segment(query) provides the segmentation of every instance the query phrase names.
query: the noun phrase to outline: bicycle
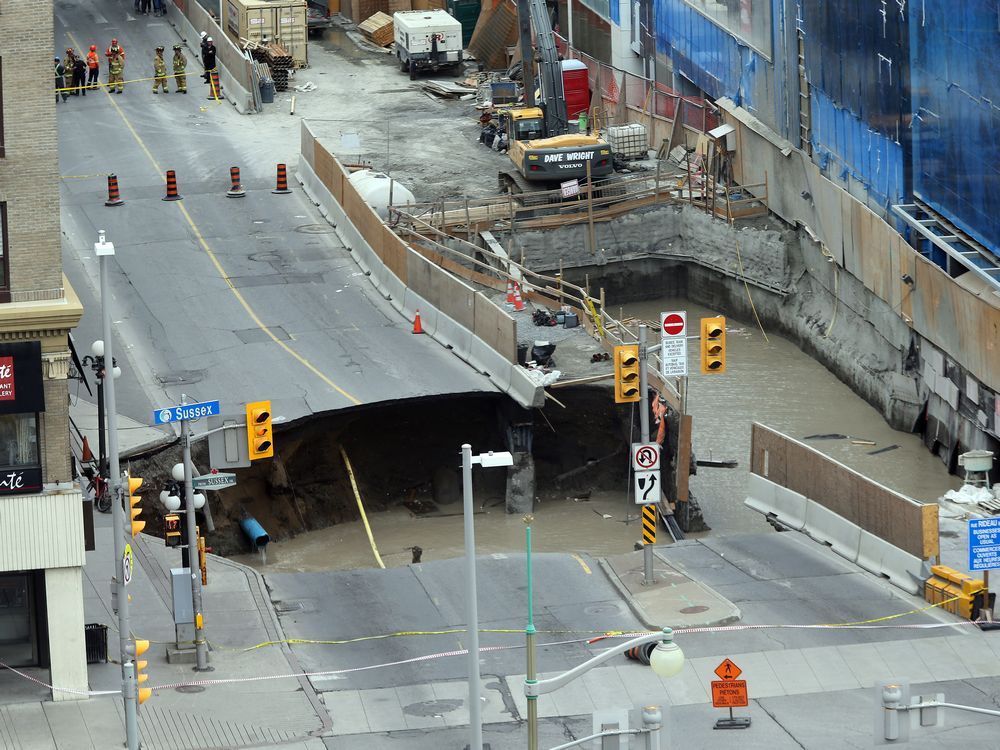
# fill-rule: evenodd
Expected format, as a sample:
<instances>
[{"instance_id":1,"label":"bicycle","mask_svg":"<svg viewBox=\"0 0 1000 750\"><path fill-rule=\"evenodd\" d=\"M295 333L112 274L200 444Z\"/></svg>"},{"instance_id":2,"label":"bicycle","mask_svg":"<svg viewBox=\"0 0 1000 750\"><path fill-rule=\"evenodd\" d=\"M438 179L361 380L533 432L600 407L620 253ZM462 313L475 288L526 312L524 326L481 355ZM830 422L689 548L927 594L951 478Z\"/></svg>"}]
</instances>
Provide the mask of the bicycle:
<instances>
[{"instance_id":1,"label":"bicycle","mask_svg":"<svg viewBox=\"0 0 1000 750\"><path fill-rule=\"evenodd\" d=\"M111 510L112 498L108 481L102 475L92 467L88 467L82 472L90 479L86 489L94 499L96 508L99 512L106 513Z\"/></svg>"}]
</instances>

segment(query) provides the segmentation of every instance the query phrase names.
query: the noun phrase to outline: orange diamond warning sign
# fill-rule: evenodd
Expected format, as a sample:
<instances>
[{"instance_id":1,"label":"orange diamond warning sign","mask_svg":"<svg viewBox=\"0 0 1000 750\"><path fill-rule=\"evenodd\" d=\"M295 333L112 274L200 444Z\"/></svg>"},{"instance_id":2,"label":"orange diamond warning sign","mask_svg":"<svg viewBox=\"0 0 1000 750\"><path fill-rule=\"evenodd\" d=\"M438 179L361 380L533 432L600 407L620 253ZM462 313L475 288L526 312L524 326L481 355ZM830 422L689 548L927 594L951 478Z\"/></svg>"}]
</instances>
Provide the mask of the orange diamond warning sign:
<instances>
[{"instance_id":1,"label":"orange diamond warning sign","mask_svg":"<svg viewBox=\"0 0 1000 750\"><path fill-rule=\"evenodd\" d=\"M748 697L747 682L743 680L723 680L711 682L713 706L717 708L725 708L744 707L748 706Z\"/></svg>"},{"instance_id":2,"label":"orange diamond warning sign","mask_svg":"<svg viewBox=\"0 0 1000 750\"><path fill-rule=\"evenodd\" d=\"M742 670L733 662L727 658L715 669L715 673L721 680L725 681L736 680L742 674Z\"/></svg>"}]
</instances>

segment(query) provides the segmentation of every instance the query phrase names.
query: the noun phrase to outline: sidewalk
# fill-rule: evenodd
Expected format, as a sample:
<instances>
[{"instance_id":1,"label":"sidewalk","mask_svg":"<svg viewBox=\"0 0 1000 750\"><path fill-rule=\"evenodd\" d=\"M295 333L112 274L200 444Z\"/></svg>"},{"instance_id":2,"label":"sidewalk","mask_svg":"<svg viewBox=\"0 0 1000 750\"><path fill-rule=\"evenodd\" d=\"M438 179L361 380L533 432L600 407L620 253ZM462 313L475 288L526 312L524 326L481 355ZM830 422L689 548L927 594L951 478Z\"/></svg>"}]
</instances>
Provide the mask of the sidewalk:
<instances>
[{"instance_id":1,"label":"sidewalk","mask_svg":"<svg viewBox=\"0 0 1000 750\"><path fill-rule=\"evenodd\" d=\"M135 542L136 568L130 588L132 631L153 644L147 653L149 682L156 692L140 709L139 727L144 749L153 750L206 750L210 748L280 745L304 748L323 747L318 739L311 744L304 741L330 727L330 718L305 678L258 680L204 686L182 684L203 680L239 679L302 672L289 648L275 645L245 652L244 647L284 638L260 576L250 568L210 555L208 584L204 589L205 630L211 646L211 672L198 673L189 665L171 665L166 662L166 647L174 638L170 606L169 567L179 567L179 551L166 548L159 539L140 535ZM48 689L9 672L0 673L0 747L17 749L106 750L124 741L124 716L121 696L101 696L82 701L50 702ZM118 661L117 619L112 613L110 599L113 551L110 515L96 513L96 550L87 554L84 588L86 622L108 624L108 658ZM91 691L120 689L120 672L117 663L89 666ZM24 670L33 678L45 682L47 669Z\"/></svg>"}]
</instances>

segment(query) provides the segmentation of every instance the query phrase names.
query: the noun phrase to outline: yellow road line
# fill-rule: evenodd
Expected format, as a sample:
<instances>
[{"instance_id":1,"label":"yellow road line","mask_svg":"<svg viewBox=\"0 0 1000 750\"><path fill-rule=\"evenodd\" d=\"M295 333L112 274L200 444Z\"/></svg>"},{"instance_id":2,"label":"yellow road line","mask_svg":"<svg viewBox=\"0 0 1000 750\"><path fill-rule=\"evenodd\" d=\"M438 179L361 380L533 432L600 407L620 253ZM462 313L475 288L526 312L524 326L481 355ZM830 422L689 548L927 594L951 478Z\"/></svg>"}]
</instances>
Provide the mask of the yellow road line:
<instances>
[{"instance_id":1,"label":"yellow road line","mask_svg":"<svg viewBox=\"0 0 1000 750\"><path fill-rule=\"evenodd\" d=\"M592 573L590 568L582 558L579 554L573 553L572 556L579 564L587 575L591 575Z\"/></svg>"},{"instance_id":2,"label":"yellow road line","mask_svg":"<svg viewBox=\"0 0 1000 750\"><path fill-rule=\"evenodd\" d=\"M340 387L308 360L294 350L278 337L263 322L233 283L183 204L178 201L173 203L178 207L195 235L201 247L210 260L237 300L253 321L270 339L326 384L355 405L359 405L363 402ZM133 137L156 170L165 179L165 173L112 95L105 89L105 94ZM76 47L80 47L79 43L71 33L66 34Z\"/></svg>"}]
</instances>

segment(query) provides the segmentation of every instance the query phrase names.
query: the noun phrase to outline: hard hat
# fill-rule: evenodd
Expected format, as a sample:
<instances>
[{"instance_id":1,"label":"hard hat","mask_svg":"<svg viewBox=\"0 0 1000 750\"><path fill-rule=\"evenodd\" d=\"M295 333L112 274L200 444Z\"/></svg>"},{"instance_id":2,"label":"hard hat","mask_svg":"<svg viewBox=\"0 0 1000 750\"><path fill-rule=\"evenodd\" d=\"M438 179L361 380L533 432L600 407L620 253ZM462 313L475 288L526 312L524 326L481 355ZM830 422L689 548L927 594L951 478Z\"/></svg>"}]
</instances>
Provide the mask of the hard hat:
<instances>
[{"instance_id":1,"label":"hard hat","mask_svg":"<svg viewBox=\"0 0 1000 750\"><path fill-rule=\"evenodd\" d=\"M212 37L207 37L206 41L209 42L213 42L213 41Z\"/></svg>"},{"instance_id":2,"label":"hard hat","mask_svg":"<svg viewBox=\"0 0 1000 750\"><path fill-rule=\"evenodd\" d=\"M96 51L96 45L91 45L90 47L90 51Z\"/></svg>"},{"instance_id":3,"label":"hard hat","mask_svg":"<svg viewBox=\"0 0 1000 750\"><path fill-rule=\"evenodd\" d=\"M115 37L111 41L111 45L113 46L117 45L118 41Z\"/></svg>"},{"instance_id":4,"label":"hard hat","mask_svg":"<svg viewBox=\"0 0 1000 750\"><path fill-rule=\"evenodd\" d=\"M164 47L162 46L157 46L156 49L156 51L164 51Z\"/></svg>"},{"instance_id":5,"label":"hard hat","mask_svg":"<svg viewBox=\"0 0 1000 750\"><path fill-rule=\"evenodd\" d=\"M179 44L175 44L174 46L173 44L173 50L181 50L182 48L183 47Z\"/></svg>"},{"instance_id":6,"label":"hard hat","mask_svg":"<svg viewBox=\"0 0 1000 750\"><path fill-rule=\"evenodd\" d=\"M60 61L60 58L58 57L54 57L54 61L56 62Z\"/></svg>"},{"instance_id":7,"label":"hard hat","mask_svg":"<svg viewBox=\"0 0 1000 750\"><path fill-rule=\"evenodd\" d=\"M201 39L205 39L207 35L207 32L203 31L200 34Z\"/></svg>"}]
</instances>

